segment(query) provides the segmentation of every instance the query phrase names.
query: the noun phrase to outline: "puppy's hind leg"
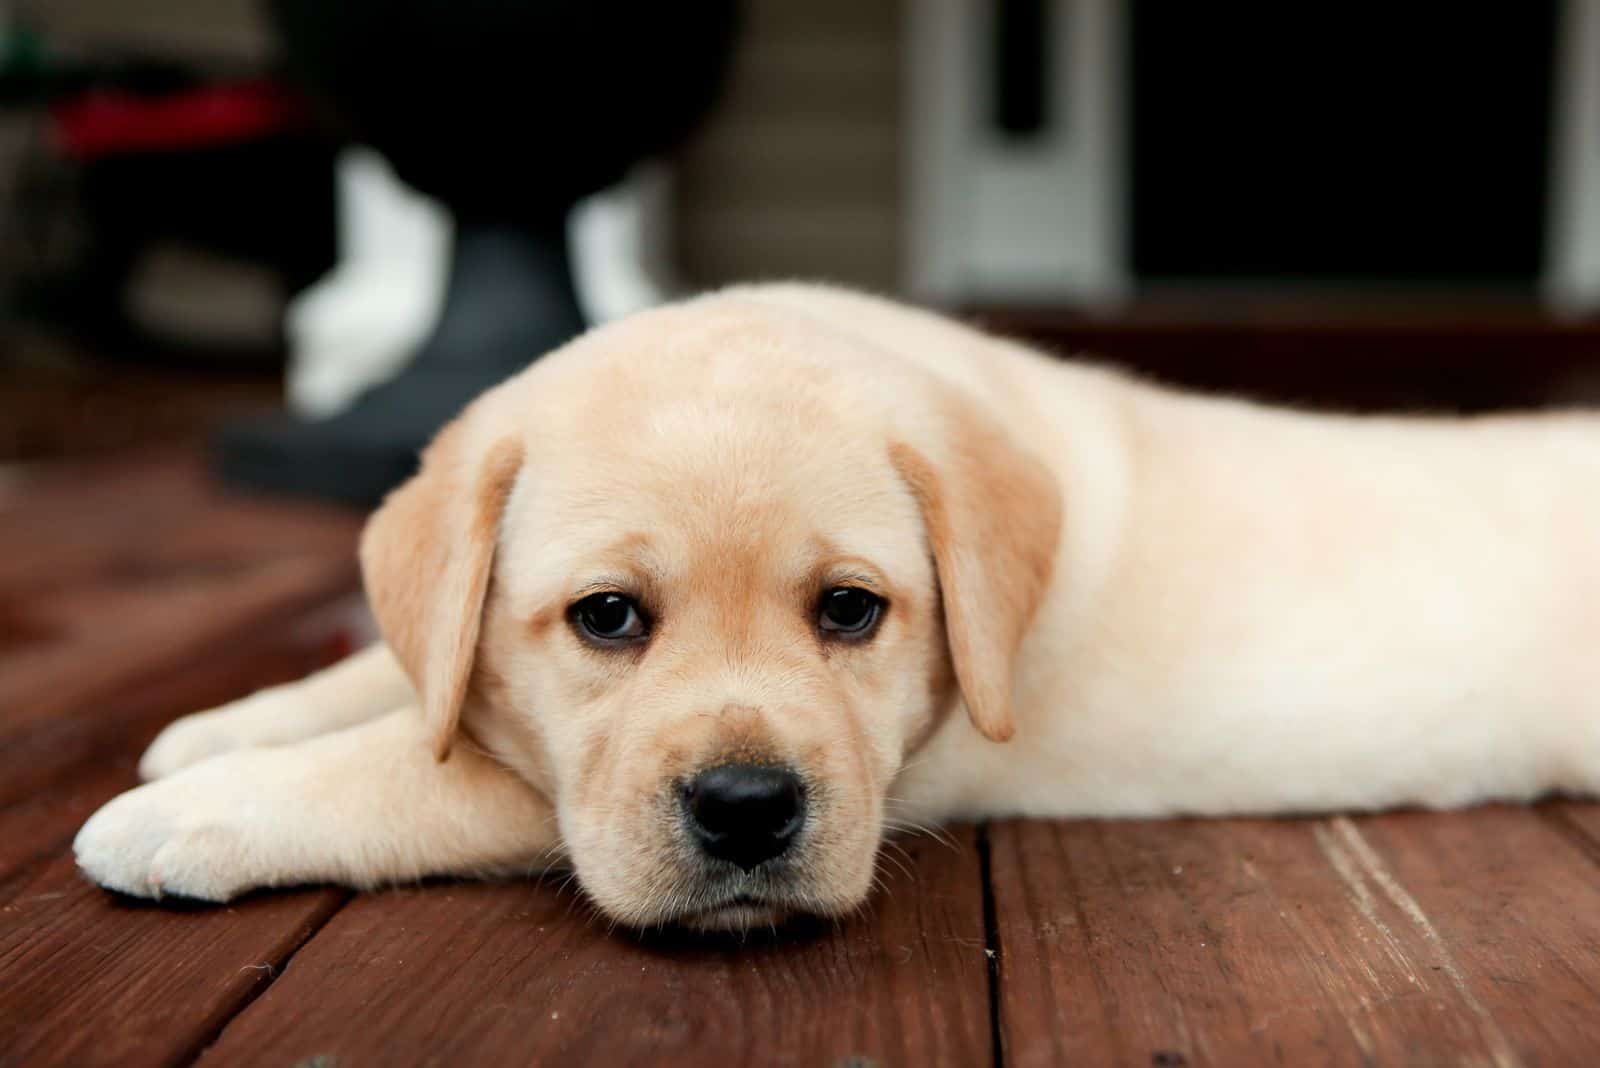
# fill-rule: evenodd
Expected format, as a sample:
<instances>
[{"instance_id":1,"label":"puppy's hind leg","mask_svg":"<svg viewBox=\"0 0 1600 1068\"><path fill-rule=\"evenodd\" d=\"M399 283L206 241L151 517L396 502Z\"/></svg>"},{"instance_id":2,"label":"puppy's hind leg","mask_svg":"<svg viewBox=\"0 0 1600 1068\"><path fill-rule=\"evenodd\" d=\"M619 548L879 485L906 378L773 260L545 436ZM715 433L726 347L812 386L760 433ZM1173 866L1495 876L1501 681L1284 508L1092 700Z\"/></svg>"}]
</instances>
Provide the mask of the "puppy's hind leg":
<instances>
[{"instance_id":1,"label":"puppy's hind leg","mask_svg":"<svg viewBox=\"0 0 1600 1068\"><path fill-rule=\"evenodd\" d=\"M185 716L166 727L145 751L139 763L139 775L146 780L162 778L208 757L237 749L288 744L361 723L416 701L411 684L386 644L380 642L300 681L273 687L211 710Z\"/></svg>"}]
</instances>

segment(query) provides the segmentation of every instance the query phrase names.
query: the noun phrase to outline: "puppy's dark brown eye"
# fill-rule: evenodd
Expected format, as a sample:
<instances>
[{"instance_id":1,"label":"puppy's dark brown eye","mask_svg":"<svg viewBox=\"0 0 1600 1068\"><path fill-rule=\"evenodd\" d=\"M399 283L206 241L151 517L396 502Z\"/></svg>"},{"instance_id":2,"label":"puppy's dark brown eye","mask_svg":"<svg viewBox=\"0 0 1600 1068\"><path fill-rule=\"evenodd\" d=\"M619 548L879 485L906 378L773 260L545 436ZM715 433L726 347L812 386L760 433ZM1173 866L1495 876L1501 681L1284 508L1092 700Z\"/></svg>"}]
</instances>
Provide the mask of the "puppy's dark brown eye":
<instances>
[{"instance_id":1,"label":"puppy's dark brown eye","mask_svg":"<svg viewBox=\"0 0 1600 1068\"><path fill-rule=\"evenodd\" d=\"M645 618L636 601L626 595L615 593L597 593L577 601L570 610L570 617L581 636L597 644L606 645L621 645L640 641L649 635Z\"/></svg>"},{"instance_id":2,"label":"puppy's dark brown eye","mask_svg":"<svg viewBox=\"0 0 1600 1068\"><path fill-rule=\"evenodd\" d=\"M857 587L835 587L823 592L818 609L818 627L830 636L848 640L862 640L873 632L881 618L885 602L875 594Z\"/></svg>"}]
</instances>

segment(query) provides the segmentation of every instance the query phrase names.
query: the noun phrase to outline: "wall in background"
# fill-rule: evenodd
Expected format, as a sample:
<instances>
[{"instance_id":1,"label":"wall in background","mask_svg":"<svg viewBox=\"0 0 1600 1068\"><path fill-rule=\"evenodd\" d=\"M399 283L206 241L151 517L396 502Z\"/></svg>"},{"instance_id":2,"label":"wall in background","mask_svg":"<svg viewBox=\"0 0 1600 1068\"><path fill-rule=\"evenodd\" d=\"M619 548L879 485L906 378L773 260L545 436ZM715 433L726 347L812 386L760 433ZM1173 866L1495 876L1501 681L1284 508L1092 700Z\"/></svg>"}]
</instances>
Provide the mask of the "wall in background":
<instances>
[{"instance_id":1,"label":"wall in background","mask_svg":"<svg viewBox=\"0 0 1600 1068\"><path fill-rule=\"evenodd\" d=\"M740 280L794 278L827 279L883 291L899 288L903 50L903 3L853 0L747 0L742 35L723 100L681 157L677 189L679 261L686 279L698 287Z\"/></svg>"},{"instance_id":2,"label":"wall in background","mask_svg":"<svg viewBox=\"0 0 1600 1068\"><path fill-rule=\"evenodd\" d=\"M274 46L266 24L262 0L24 0L14 8L45 33L80 44L110 43L120 48L146 48L166 56L215 61L258 62L273 54Z\"/></svg>"}]
</instances>

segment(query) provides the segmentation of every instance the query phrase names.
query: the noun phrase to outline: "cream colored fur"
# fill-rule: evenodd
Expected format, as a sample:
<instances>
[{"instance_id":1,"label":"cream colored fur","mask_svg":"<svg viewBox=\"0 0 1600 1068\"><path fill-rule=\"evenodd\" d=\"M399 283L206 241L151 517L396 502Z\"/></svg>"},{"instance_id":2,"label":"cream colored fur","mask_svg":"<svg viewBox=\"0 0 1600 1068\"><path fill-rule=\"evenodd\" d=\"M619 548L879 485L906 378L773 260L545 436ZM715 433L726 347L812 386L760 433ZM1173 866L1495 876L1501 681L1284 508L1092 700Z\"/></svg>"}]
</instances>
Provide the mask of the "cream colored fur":
<instances>
[{"instance_id":1,"label":"cream colored fur","mask_svg":"<svg viewBox=\"0 0 1600 1068\"><path fill-rule=\"evenodd\" d=\"M1600 422L1583 414L1426 420L1320 415L1182 393L1033 351L885 301L813 286L738 288L596 329L484 397L437 444L422 474L373 520L366 579L399 663L382 646L316 677L176 722L140 764L152 782L109 803L78 835L78 861L97 882L131 893L225 899L252 886L333 880L364 886L425 875L572 866L599 907L625 922L738 926L797 910L841 914L864 899L884 830L960 817L1271 813L1452 805L1600 788ZM794 764L821 787L802 855L786 883L750 882L761 908L723 909L695 880L672 822L669 784L710 762L749 752ZM648 651L634 658L580 647L563 614L585 581L640 583L661 617ZM891 603L879 636L857 649L819 644L805 613L819 583L875 583ZM441 517L434 535L395 519L405 509Z\"/></svg>"}]
</instances>

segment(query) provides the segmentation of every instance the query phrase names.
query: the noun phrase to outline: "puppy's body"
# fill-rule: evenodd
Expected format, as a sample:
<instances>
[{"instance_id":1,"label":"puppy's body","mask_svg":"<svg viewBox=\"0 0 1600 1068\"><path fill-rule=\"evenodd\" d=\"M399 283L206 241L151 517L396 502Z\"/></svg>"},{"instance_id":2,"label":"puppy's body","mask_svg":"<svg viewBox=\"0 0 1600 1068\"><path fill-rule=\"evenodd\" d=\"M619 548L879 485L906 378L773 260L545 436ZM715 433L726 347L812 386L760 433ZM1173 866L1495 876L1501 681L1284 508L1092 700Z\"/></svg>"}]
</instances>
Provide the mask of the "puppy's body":
<instances>
[{"instance_id":1,"label":"puppy's body","mask_svg":"<svg viewBox=\"0 0 1600 1068\"><path fill-rule=\"evenodd\" d=\"M1057 473L1066 511L1053 583L1019 656L1015 707L1019 745L995 746L954 715L891 791L922 819L1018 814L1047 817L1298 812L1532 797L1554 789L1593 792L1600 778L1600 419L1578 414L1444 419L1311 414L1174 391L1033 352L920 313L847 294L806 289L773 294L911 357L983 400Z\"/></svg>"},{"instance_id":2,"label":"puppy's body","mask_svg":"<svg viewBox=\"0 0 1600 1068\"><path fill-rule=\"evenodd\" d=\"M509 806L459 769L441 791L461 828L484 797L480 850L408 840L404 817L373 829L368 868L275 848L259 817L271 783L224 787L217 759L118 798L79 836L80 861L108 886L224 897L253 885L330 878L362 884L427 873L535 866L565 853L600 906L625 920L735 926L786 910L841 911L865 894L881 825L962 817L1261 813L1459 803L1600 788L1598 689L1600 425L1580 415L1437 420L1312 415L1168 391L1115 373L1050 359L927 314L827 288L740 288L592 333L477 403L375 522L364 557L376 609L400 663L381 650L338 675L262 699L169 728L142 767L160 777L213 750L318 734L310 707L332 704L325 730L389 713L409 674L436 744L446 748L459 720L528 799ZM799 857L739 873L690 860L668 784L746 749L803 770L812 812ZM604 546L660 608L659 633L624 657L577 649L562 617ZM882 631L863 647L816 643L803 618L813 587L848 581L891 589ZM316 739L276 752L285 766L320 768L359 795L361 770ZM233 804L258 815L221 848L215 825ZM400 729L358 726L410 769ZM411 535L444 515L465 517L448 531ZM199 867L208 878L173 881L169 872Z\"/></svg>"}]
</instances>

